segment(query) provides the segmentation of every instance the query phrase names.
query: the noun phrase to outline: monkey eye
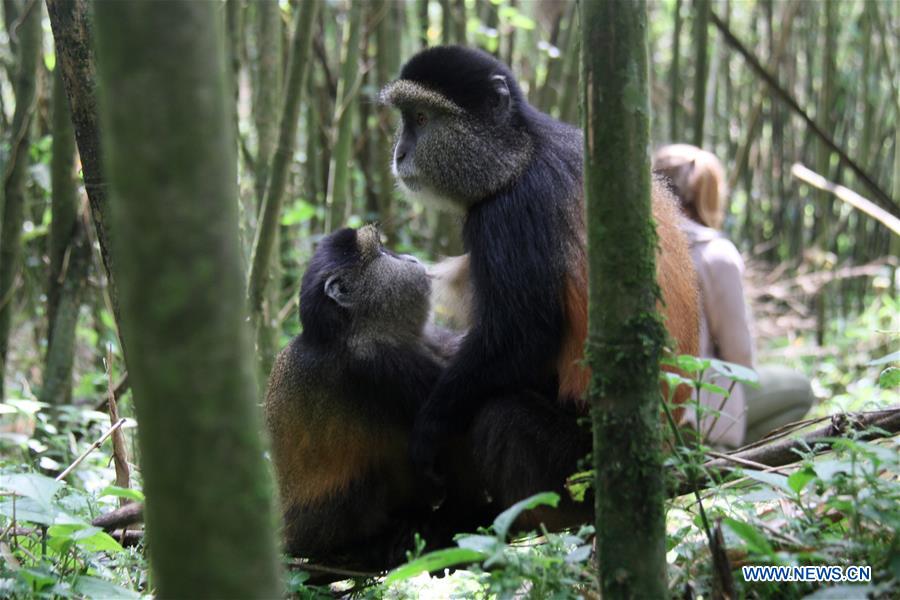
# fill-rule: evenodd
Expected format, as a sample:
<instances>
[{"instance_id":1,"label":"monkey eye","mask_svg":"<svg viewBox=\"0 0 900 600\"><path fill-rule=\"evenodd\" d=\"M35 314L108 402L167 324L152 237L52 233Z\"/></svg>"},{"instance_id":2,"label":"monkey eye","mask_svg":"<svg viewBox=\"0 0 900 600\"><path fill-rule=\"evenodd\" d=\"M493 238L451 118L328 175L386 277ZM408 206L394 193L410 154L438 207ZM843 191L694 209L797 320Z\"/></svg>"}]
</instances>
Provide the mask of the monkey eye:
<instances>
[{"instance_id":1,"label":"monkey eye","mask_svg":"<svg viewBox=\"0 0 900 600\"><path fill-rule=\"evenodd\" d=\"M423 112L417 112L415 116L415 122L418 127L423 127L427 124L428 120L427 115Z\"/></svg>"}]
</instances>

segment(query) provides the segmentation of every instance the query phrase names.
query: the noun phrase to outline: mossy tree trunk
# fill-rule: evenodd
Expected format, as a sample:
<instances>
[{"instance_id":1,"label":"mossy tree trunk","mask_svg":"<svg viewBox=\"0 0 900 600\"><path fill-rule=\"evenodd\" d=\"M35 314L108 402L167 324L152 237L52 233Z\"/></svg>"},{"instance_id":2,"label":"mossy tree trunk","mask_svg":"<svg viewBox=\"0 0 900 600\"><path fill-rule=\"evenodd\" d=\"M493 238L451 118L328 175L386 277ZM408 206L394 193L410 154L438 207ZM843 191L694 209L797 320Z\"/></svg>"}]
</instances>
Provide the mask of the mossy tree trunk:
<instances>
[{"instance_id":1,"label":"mossy tree trunk","mask_svg":"<svg viewBox=\"0 0 900 600\"><path fill-rule=\"evenodd\" d=\"M0 399L4 398L4 382L9 345L16 281L21 265L21 238L24 214L26 181L29 163L30 135L35 102L38 63L41 53L41 17L42 5L36 2L30 2L25 5L10 2L18 7L17 31L9 37L17 37L16 52L16 67L14 84L15 108L12 124L9 154L4 174L2 220L0 227Z\"/></svg>"},{"instance_id":2,"label":"mossy tree trunk","mask_svg":"<svg viewBox=\"0 0 900 600\"><path fill-rule=\"evenodd\" d=\"M99 2L95 9L106 171L111 187L115 240L116 272L121 288L122 327L129 342L129 377L136 401L145 491L148 548L158 597L276 597L281 594L274 530L273 489L263 457L249 340L244 324L245 308L244 282L238 245L236 161L223 25L212 2L169 1L162 11L155 2Z\"/></svg>"},{"instance_id":3,"label":"mossy tree trunk","mask_svg":"<svg viewBox=\"0 0 900 600\"><path fill-rule=\"evenodd\" d=\"M585 142L585 185L589 257L589 334L586 353L593 374L589 394L594 435L594 463L596 471L596 525L600 583L604 598L662 598L667 596L665 551L664 486L660 447L658 363L666 334L655 308L660 295L655 276L656 237L651 214L650 185L647 26L646 4L642 1L627 2L588 2L583 5L583 47L593 50L582 53Z\"/></svg>"}]
</instances>

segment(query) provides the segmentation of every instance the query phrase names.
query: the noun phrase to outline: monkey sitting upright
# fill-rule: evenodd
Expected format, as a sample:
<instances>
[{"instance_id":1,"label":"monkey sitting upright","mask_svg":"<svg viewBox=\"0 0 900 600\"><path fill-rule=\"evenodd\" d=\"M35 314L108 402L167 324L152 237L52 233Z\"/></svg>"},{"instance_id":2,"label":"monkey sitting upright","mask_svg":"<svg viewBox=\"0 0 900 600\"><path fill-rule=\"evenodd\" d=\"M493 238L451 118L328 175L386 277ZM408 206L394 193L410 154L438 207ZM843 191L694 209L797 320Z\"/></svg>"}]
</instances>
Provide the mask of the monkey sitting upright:
<instances>
[{"instance_id":1,"label":"monkey sitting upright","mask_svg":"<svg viewBox=\"0 0 900 600\"><path fill-rule=\"evenodd\" d=\"M474 513L454 509L460 504L450 499L435 513L415 492L407 442L416 411L427 397L441 373L445 357L440 356L453 340L425 327L429 312L430 282L423 265L411 256L398 255L383 248L376 228L369 226L357 230L342 229L321 240L303 278L300 297L300 314L303 331L279 354L269 379L265 410L284 516L286 550L293 555L355 568L382 569L398 564L413 545L413 532L419 532L432 547L448 544L455 530L475 529Z\"/></svg>"},{"instance_id":2,"label":"monkey sitting upright","mask_svg":"<svg viewBox=\"0 0 900 600\"><path fill-rule=\"evenodd\" d=\"M503 506L536 492L561 488L566 477L575 470L578 456L590 449L590 435L578 435L576 415L588 413L584 397L591 376L582 359L588 328L588 272L583 190L583 137L581 130L556 120L530 105L509 68L486 52L458 46L426 48L403 65L398 79L382 89L381 102L398 109L401 119L394 149L392 170L400 186L412 196L452 206L465 213L462 236L468 259L456 261L470 285L460 287L468 292L468 333L417 416L411 440L412 457L422 480L439 488L445 476L435 462L450 438L462 431L471 431L473 452L491 495ZM697 287L686 240L678 228L679 210L663 186L653 185L653 212L659 238L657 272L663 301L660 307L678 354L696 354L698 345ZM691 391L682 385L675 400L684 401Z\"/></svg>"}]
</instances>

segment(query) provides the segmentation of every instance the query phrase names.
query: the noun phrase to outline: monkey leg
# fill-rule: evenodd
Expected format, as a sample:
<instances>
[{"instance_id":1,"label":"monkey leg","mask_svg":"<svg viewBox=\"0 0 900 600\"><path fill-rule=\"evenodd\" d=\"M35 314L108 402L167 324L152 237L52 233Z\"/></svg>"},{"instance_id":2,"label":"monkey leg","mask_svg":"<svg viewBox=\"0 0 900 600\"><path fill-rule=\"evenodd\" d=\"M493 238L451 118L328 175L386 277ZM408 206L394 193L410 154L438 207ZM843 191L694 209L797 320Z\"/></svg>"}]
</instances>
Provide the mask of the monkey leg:
<instances>
[{"instance_id":1,"label":"monkey leg","mask_svg":"<svg viewBox=\"0 0 900 600\"><path fill-rule=\"evenodd\" d=\"M590 454L591 438L588 428L579 424L577 414L555 404L556 400L525 392L519 395L502 397L492 401L480 411L471 431L471 438L474 460L483 484L494 501L497 510L503 510L518 501L540 492L553 491L560 494L561 500L557 508L542 507L524 513L515 524L522 529L536 529L542 522L548 529L555 530L574 526L592 521L593 509L593 496L586 497L584 502L574 502L565 488L565 480L578 470L578 461Z\"/></svg>"}]
</instances>

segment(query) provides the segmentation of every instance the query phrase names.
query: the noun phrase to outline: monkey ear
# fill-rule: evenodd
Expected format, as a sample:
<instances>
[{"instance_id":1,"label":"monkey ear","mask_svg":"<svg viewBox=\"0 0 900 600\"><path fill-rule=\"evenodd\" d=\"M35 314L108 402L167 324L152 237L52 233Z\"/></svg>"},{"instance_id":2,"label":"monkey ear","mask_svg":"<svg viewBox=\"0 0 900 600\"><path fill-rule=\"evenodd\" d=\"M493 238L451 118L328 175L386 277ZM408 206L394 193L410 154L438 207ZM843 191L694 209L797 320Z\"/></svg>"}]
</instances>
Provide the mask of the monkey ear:
<instances>
[{"instance_id":1,"label":"monkey ear","mask_svg":"<svg viewBox=\"0 0 900 600\"><path fill-rule=\"evenodd\" d=\"M340 306L348 309L352 304L350 293L348 289L340 275L331 275L326 281L324 287L325 294Z\"/></svg>"},{"instance_id":2,"label":"monkey ear","mask_svg":"<svg viewBox=\"0 0 900 600\"><path fill-rule=\"evenodd\" d=\"M511 96L506 78L502 75L493 75L491 78L491 83L494 94L494 103L495 109L498 113L502 114L507 112L510 104Z\"/></svg>"}]
</instances>

